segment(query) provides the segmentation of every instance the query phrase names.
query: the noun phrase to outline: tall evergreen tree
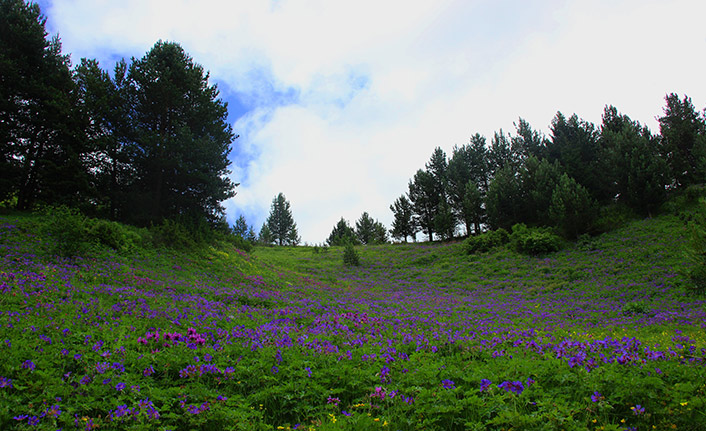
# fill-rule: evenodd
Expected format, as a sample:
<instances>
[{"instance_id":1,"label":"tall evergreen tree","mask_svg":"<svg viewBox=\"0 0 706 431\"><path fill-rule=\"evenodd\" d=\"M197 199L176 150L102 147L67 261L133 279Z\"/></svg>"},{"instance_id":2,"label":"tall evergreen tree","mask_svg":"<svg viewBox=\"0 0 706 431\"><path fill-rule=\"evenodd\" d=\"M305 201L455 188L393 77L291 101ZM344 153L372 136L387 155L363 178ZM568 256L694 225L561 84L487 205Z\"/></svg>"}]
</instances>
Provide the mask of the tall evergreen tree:
<instances>
[{"instance_id":1,"label":"tall evergreen tree","mask_svg":"<svg viewBox=\"0 0 706 431\"><path fill-rule=\"evenodd\" d=\"M549 211L550 216L555 225L561 229L566 237L573 239L580 234L587 232L590 228L597 215L597 205L594 199L590 195L587 189L565 173L561 177L552 195L552 199Z\"/></svg>"},{"instance_id":2,"label":"tall evergreen tree","mask_svg":"<svg viewBox=\"0 0 706 431\"><path fill-rule=\"evenodd\" d=\"M677 94L672 93L666 96L666 105L664 109L664 115L658 119L664 148L664 155L669 165L676 186L683 186L706 180L706 173L698 169L704 162L698 159L706 154L706 118L694 108L690 98L685 95L682 101Z\"/></svg>"},{"instance_id":3,"label":"tall evergreen tree","mask_svg":"<svg viewBox=\"0 0 706 431\"><path fill-rule=\"evenodd\" d=\"M381 244L387 242L387 235L385 227L378 221L371 218L367 212L364 212L359 220L356 221L356 230L355 232L358 239L363 245L374 244Z\"/></svg>"},{"instance_id":4,"label":"tall evergreen tree","mask_svg":"<svg viewBox=\"0 0 706 431\"><path fill-rule=\"evenodd\" d=\"M533 156L540 160L546 156L545 140L541 133L532 129L530 125L526 120L519 118L518 123L514 123L516 130L516 136L511 137L511 145L513 152L518 155L523 160Z\"/></svg>"},{"instance_id":5,"label":"tall evergreen tree","mask_svg":"<svg viewBox=\"0 0 706 431\"><path fill-rule=\"evenodd\" d=\"M390 207L390 209L393 213L393 219L391 233L392 237L396 239L402 239L406 244L408 235L416 242L416 234L419 230L412 204L406 196L402 194Z\"/></svg>"},{"instance_id":6,"label":"tall evergreen tree","mask_svg":"<svg viewBox=\"0 0 706 431\"><path fill-rule=\"evenodd\" d=\"M264 222L260 230L257 238L259 243L265 245L272 245L275 241L273 234L269 227L267 222Z\"/></svg>"},{"instance_id":7,"label":"tall evergreen tree","mask_svg":"<svg viewBox=\"0 0 706 431\"><path fill-rule=\"evenodd\" d=\"M550 162L558 161L566 173L589 191L593 195L603 199L607 198L601 195L600 191L605 189L601 182L606 179L601 171L599 160L600 155L598 139L600 135L592 123L581 120L574 114L568 119L559 111L551 122L551 136L547 143L547 156Z\"/></svg>"},{"instance_id":8,"label":"tall evergreen tree","mask_svg":"<svg viewBox=\"0 0 706 431\"><path fill-rule=\"evenodd\" d=\"M296 224L293 218L290 204L286 199L283 193L279 193L272 201L270 213L267 219L267 225L272 235L273 241L280 245L296 245L300 242L300 238L298 234Z\"/></svg>"},{"instance_id":9,"label":"tall evergreen tree","mask_svg":"<svg viewBox=\"0 0 706 431\"><path fill-rule=\"evenodd\" d=\"M448 195L449 203L457 219L465 224L466 232L470 233L472 224L476 223L476 228L479 229L480 215L476 210L480 207L480 203L487 188L488 182L488 169L487 150L485 146L485 138L476 133L469 144L458 147L454 147L452 156L448 163ZM473 202L478 203L478 208ZM471 200L467 201L470 195ZM475 196L476 191L479 195Z\"/></svg>"},{"instance_id":10,"label":"tall evergreen tree","mask_svg":"<svg viewBox=\"0 0 706 431\"><path fill-rule=\"evenodd\" d=\"M233 184L228 176L230 146L235 137L227 120L227 104L219 99L219 90L208 83L209 75L176 43L158 41L142 59L132 61L127 75L130 116L135 135L128 145L137 179L132 195L135 221L140 223L157 222L165 218L182 217L213 219L225 212L220 202L235 195Z\"/></svg>"},{"instance_id":11,"label":"tall evergreen tree","mask_svg":"<svg viewBox=\"0 0 706 431\"><path fill-rule=\"evenodd\" d=\"M409 199L413 206L414 212L417 217L418 224L421 230L425 231L430 241L433 241L434 225L434 218L436 214L440 200L434 177L426 171L419 169L412 180L408 184L408 193Z\"/></svg>"},{"instance_id":12,"label":"tall evergreen tree","mask_svg":"<svg viewBox=\"0 0 706 431\"><path fill-rule=\"evenodd\" d=\"M539 160L534 156L530 156L525 161L520 173L520 177L522 192L521 194L522 198L521 206L522 222L532 225L547 225L551 224L549 217L548 211L551 204L552 195L562 175L562 171L558 161L551 163L546 159Z\"/></svg>"},{"instance_id":13,"label":"tall evergreen tree","mask_svg":"<svg viewBox=\"0 0 706 431\"><path fill-rule=\"evenodd\" d=\"M512 170L516 172L519 166L519 155L514 153L511 143L510 138L501 131L495 132L489 149L487 155L488 164L490 176L493 177L501 170L507 166Z\"/></svg>"},{"instance_id":14,"label":"tall evergreen tree","mask_svg":"<svg viewBox=\"0 0 706 431\"><path fill-rule=\"evenodd\" d=\"M61 54L61 43L58 36L49 39L45 27L46 20L36 3L26 3L21 0L0 0L0 173L0 200L10 196L17 197L17 208L29 210L38 200L49 203L64 203L75 205L81 201L86 191L88 173L82 162L86 150L79 123L72 109L76 102L76 93L71 74L69 57Z\"/></svg>"},{"instance_id":15,"label":"tall evergreen tree","mask_svg":"<svg viewBox=\"0 0 706 431\"><path fill-rule=\"evenodd\" d=\"M236 220L232 228L233 234L242 238L245 239L247 238L249 230L250 229L244 216L241 214Z\"/></svg>"},{"instance_id":16,"label":"tall evergreen tree","mask_svg":"<svg viewBox=\"0 0 706 431\"><path fill-rule=\"evenodd\" d=\"M466 234L470 236L471 232L470 227L473 226L476 235L481 233L481 225L485 216L485 211L483 207L483 197L480 189L476 183L470 178L465 188L465 192L462 203L461 218L466 226Z\"/></svg>"},{"instance_id":17,"label":"tall evergreen tree","mask_svg":"<svg viewBox=\"0 0 706 431\"><path fill-rule=\"evenodd\" d=\"M98 214L114 219L125 219L124 213L130 210L125 204L130 183L134 176L124 144L127 134L130 129L125 90L127 63L123 60L116 64L113 78L105 71L100 68L96 60L83 59L73 72L79 95L77 109L84 124L83 128L90 151L89 157L86 158L87 167L91 173L91 198L95 203Z\"/></svg>"},{"instance_id":18,"label":"tall evergreen tree","mask_svg":"<svg viewBox=\"0 0 706 431\"><path fill-rule=\"evenodd\" d=\"M508 229L513 225L522 221L522 189L519 177L513 170L512 166L508 164L498 171L490 184L485 202L487 213L488 222L493 229L500 228Z\"/></svg>"},{"instance_id":19,"label":"tall evergreen tree","mask_svg":"<svg viewBox=\"0 0 706 431\"><path fill-rule=\"evenodd\" d=\"M607 182L610 186L610 193L638 211L647 214L656 209L666 198L667 173L668 169L666 163L661 156L661 148L659 140L650 133L649 129L632 120L628 116L619 114L616 108L612 106L607 106L604 111L601 138L602 159L607 166L602 172L611 179Z\"/></svg>"},{"instance_id":20,"label":"tall evergreen tree","mask_svg":"<svg viewBox=\"0 0 706 431\"><path fill-rule=\"evenodd\" d=\"M453 239L456 229L456 219L449 204L445 200L440 202L439 208L434 217L434 229L438 233L442 240L448 240Z\"/></svg>"},{"instance_id":21,"label":"tall evergreen tree","mask_svg":"<svg viewBox=\"0 0 706 431\"><path fill-rule=\"evenodd\" d=\"M342 246L348 243L350 243L354 245L358 244L358 238L355 231L343 217L339 221L333 228L326 242L330 246Z\"/></svg>"}]
</instances>

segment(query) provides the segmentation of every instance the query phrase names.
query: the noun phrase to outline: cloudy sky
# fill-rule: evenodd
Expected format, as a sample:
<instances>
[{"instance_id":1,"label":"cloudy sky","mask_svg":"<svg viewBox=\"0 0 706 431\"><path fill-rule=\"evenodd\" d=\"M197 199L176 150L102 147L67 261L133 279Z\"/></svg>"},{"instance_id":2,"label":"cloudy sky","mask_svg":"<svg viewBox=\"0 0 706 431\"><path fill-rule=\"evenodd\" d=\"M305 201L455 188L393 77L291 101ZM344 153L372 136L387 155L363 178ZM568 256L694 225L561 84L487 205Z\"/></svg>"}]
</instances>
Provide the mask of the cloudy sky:
<instances>
[{"instance_id":1,"label":"cloudy sky","mask_svg":"<svg viewBox=\"0 0 706 431\"><path fill-rule=\"evenodd\" d=\"M207 71L229 105L229 120L239 135L232 152L232 178L241 184L237 196L225 204L231 221L241 214L259 231L275 195L282 191L290 202L303 242L322 243L341 216L353 224L365 210L389 227L393 217L389 205L407 190L407 182L439 146L450 155L454 145L463 145L476 132L490 138L496 129L511 133L519 116L544 133L557 111L599 124L606 103L655 130L667 92L690 96L698 109L706 107L706 3L702 0L602 0L580 1L477 0L455 1L428 0L222 0L39 0L49 31L60 36L65 54L69 52L75 65L82 57L99 59L102 68L111 70L118 59L143 56L159 39L178 42Z\"/></svg>"}]
</instances>

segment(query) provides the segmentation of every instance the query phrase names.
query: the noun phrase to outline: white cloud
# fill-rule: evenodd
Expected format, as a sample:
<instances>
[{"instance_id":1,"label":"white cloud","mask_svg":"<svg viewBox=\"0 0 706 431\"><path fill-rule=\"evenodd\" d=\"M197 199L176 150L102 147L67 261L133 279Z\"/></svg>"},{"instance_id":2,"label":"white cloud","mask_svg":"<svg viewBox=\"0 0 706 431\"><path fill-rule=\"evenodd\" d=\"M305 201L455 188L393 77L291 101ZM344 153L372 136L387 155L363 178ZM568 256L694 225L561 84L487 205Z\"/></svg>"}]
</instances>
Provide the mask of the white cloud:
<instances>
[{"instance_id":1,"label":"white cloud","mask_svg":"<svg viewBox=\"0 0 706 431\"><path fill-rule=\"evenodd\" d=\"M232 216L245 212L257 229L266 216L273 196L282 191L289 200L304 241L322 242L341 215L353 223L364 210L389 225L392 217L388 207L406 189L408 180L427 161L436 145L450 153L453 146L463 144L476 131L489 137L501 127L508 133L519 116L545 132L557 109L599 123L604 105L609 104L655 129L666 92L687 93L699 107L706 104L704 81L706 31L700 21L706 14L706 5L698 1L557 1L537 3L521 1L372 1L343 2L294 0L238 2L155 1L135 0L117 2L85 0L56 0L48 12L51 30L60 32L65 49L76 57L112 58L115 54L141 57L158 39L177 41L200 63L253 108L234 125L242 159L235 162L233 178L244 179L236 197L227 204Z\"/></svg>"}]
</instances>

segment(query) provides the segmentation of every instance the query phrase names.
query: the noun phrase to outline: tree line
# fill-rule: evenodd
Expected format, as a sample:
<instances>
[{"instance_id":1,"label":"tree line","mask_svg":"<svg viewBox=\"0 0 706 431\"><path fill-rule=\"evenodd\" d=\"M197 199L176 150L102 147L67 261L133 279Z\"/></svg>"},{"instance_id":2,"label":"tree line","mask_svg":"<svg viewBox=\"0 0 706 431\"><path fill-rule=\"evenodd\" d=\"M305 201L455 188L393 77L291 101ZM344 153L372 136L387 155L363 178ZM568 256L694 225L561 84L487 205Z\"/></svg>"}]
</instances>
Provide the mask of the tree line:
<instances>
[{"instance_id":1,"label":"tree line","mask_svg":"<svg viewBox=\"0 0 706 431\"><path fill-rule=\"evenodd\" d=\"M658 118L661 134L655 135L647 128L610 105L605 107L600 128L574 114L568 118L559 111L551 121L549 137L542 135L521 117L515 125L515 134L495 132L490 143L480 134L472 135L468 144L454 147L450 158L440 147L435 148L424 169L419 169L408 183L408 191L396 199L390 207L394 217L390 231L364 211L353 227L342 217L334 226L325 243L330 246L379 244L389 242L389 237L406 242L410 238L415 241L420 231L429 239L449 240L460 234L470 235L500 228L507 230L517 224L539 227L553 227L570 240L591 231L602 207L619 204L641 215L649 215L666 200L669 192L706 181L706 114L696 110L690 98L672 93L666 96L662 116ZM273 200L270 214L257 237L241 215L236 234L262 244L297 245L300 241L288 202L281 193Z\"/></svg>"},{"instance_id":2,"label":"tree line","mask_svg":"<svg viewBox=\"0 0 706 431\"><path fill-rule=\"evenodd\" d=\"M421 232L430 240L452 238L462 229L467 235L480 233L484 229L508 228L519 223L534 226L555 227L569 239L590 231L601 207L618 203L647 216L666 200L668 192L704 182L706 175L706 116L695 109L690 97L667 94L663 115L659 119L660 135L655 135L645 126L621 113L613 106L606 106L600 127L578 118L575 114L568 118L560 112L552 119L549 136L544 136L522 119L515 123L515 134L496 132L488 145L485 137L478 134L471 136L469 143L454 147L449 158L441 148L436 148L424 168L417 171L409 182L407 192L396 199L390 208L394 215L391 232L393 238L405 241Z\"/></svg>"},{"instance_id":3,"label":"tree line","mask_svg":"<svg viewBox=\"0 0 706 431\"><path fill-rule=\"evenodd\" d=\"M59 36L49 38L45 28L46 21L37 4L16 0L0 0L0 200L21 210L28 210L41 205L67 205L92 215L139 225L157 224L166 219L223 224L225 212L221 202L235 195L235 185L227 176L232 141L237 138L227 120L227 104L220 99L217 87L209 84L209 74L186 53L178 43L159 41L142 57L118 62L111 74L103 70L95 59L83 59L73 68L68 55L62 54Z\"/></svg>"}]
</instances>

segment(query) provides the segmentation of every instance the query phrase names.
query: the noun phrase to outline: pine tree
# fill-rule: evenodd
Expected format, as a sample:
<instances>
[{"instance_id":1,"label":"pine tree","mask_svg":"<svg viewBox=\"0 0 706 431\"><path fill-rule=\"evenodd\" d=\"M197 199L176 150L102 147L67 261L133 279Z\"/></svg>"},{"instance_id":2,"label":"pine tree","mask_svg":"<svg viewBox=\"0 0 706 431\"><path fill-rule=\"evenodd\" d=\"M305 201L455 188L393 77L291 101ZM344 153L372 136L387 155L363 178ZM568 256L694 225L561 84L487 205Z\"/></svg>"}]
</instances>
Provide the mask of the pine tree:
<instances>
[{"instance_id":1,"label":"pine tree","mask_svg":"<svg viewBox=\"0 0 706 431\"><path fill-rule=\"evenodd\" d=\"M449 203L457 219L465 225L466 233L470 234L473 223L478 233L483 211L475 211L481 206L483 197L488 185L488 153L485 147L485 138L476 133L469 144L458 147L454 147L452 156L448 163L448 197ZM478 207L466 204L468 197L478 191L479 197L471 196L471 200L478 203Z\"/></svg>"},{"instance_id":2,"label":"pine tree","mask_svg":"<svg viewBox=\"0 0 706 431\"><path fill-rule=\"evenodd\" d=\"M446 201L442 201L434 218L434 227L443 240L449 240L454 238L456 227L456 221L450 206Z\"/></svg>"},{"instance_id":3,"label":"pine tree","mask_svg":"<svg viewBox=\"0 0 706 431\"><path fill-rule=\"evenodd\" d=\"M88 173L82 161L87 155L86 141L81 136L81 126L73 109L76 104L77 94L70 70L69 56L61 54L61 43L58 36L49 39L45 27L46 20L36 3L26 3L21 0L0 0L0 173L0 200L12 196L17 197L17 207L24 210L32 208L37 201L53 204L77 205L83 201L87 191Z\"/></svg>"},{"instance_id":4,"label":"pine tree","mask_svg":"<svg viewBox=\"0 0 706 431\"><path fill-rule=\"evenodd\" d=\"M522 221L521 217L522 215L521 207L523 199L521 183L517 175L513 170L512 166L508 164L501 169L495 176L489 186L485 201L488 221L491 227L495 229L499 228L510 229L512 225Z\"/></svg>"},{"instance_id":5,"label":"pine tree","mask_svg":"<svg viewBox=\"0 0 706 431\"><path fill-rule=\"evenodd\" d=\"M343 217L339 221L333 228L326 242L330 246L342 246L348 243L354 244L354 245L358 243L358 238L355 231Z\"/></svg>"},{"instance_id":6,"label":"pine tree","mask_svg":"<svg viewBox=\"0 0 706 431\"><path fill-rule=\"evenodd\" d=\"M402 239L406 244L408 235L416 242L416 234L419 228L415 218L412 205L405 195L403 195L396 199L394 203L390 206L394 218L392 224L391 234L393 238Z\"/></svg>"},{"instance_id":7,"label":"pine tree","mask_svg":"<svg viewBox=\"0 0 706 431\"><path fill-rule=\"evenodd\" d=\"M265 245L272 245L275 241L274 237L266 221L262 226L259 233L258 238L258 243Z\"/></svg>"},{"instance_id":8,"label":"pine tree","mask_svg":"<svg viewBox=\"0 0 706 431\"><path fill-rule=\"evenodd\" d=\"M286 199L283 193L279 193L272 201L271 210L266 222L269 230L272 234L273 241L280 245L296 245L300 242L300 238L298 234L296 224L293 218L290 204Z\"/></svg>"},{"instance_id":9,"label":"pine tree","mask_svg":"<svg viewBox=\"0 0 706 431\"><path fill-rule=\"evenodd\" d=\"M91 156L86 163L91 174L91 199L95 202L98 212L112 219L126 220L126 213L130 211L126 204L130 185L134 178L129 156L124 145L131 130L127 111L126 84L127 63L123 60L116 64L112 78L108 73L100 68L96 60L83 59L73 72L78 92L78 106L85 136L91 151Z\"/></svg>"},{"instance_id":10,"label":"pine tree","mask_svg":"<svg viewBox=\"0 0 706 431\"><path fill-rule=\"evenodd\" d=\"M566 173L589 191L590 195L606 199L600 192L606 188L602 182L607 179L600 168L599 134L594 124L581 120L574 114L568 120L559 111L551 123L551 136L547 143L547 157L550 162L558 161Z\"/></svg>"},{"instance_id":11,"label":"pine tree","mask_svg":"<svg viewBox=\"0 0 706 431\"><path fill-rule=\"evenodd\" d=\"M356 223L356 230L355 234L360 242L365 245L372 244L381 244L387 242L387 230L380 222L371 218L367 212L364 212Z\"/></svg>"},{"instance_id":12,"label":"pine tree","mask_svg":"<svg viewBox=\"0 0 706 431\"><path fill-rule=\"evenodd\" d=\"M668 94L665 99L667 103L664 109L664 115L658 119L664 148L664 155L669 165L676 186L684 186L702 181L706 178L705 173L699 169L703 162L700 158L706 146L706 118L694 108L690 98L686 96L681 101L676 93Z\"/></svg>"},{"instance_id":13,"label":"pine tree","mask_svg":"<svg viewBox=\"0 0 706 431\"><path fill-rule=\"evenodd\" d=\"M520 173L520 178L522 190L522 194L521 211L523 222L533 225L546 225L550 224L548 210L551 204L552 195L561 177L562 173L558 160L551 164L547 159L540 160L533 156L529 156L525 161Z\"/></svg>"},{"instance_id":14,"label":"pine tree","mask_svg":"<svg viewBox=\"0 0 706 431\"><path fill-rule=\"evenodd\" d=\"M218 87L209 85L209 75L176 43L159 41L142 59L132 61L127 74L127 91L133 137L127 144L129 153L133 155L131 163L136 179L132 193L133 221L140 223L158 222L164 218L187 217L211 220L225 212L220 202L235 195L235 186L228 177L230 146L235 137L227 120L227 104L219 99Z\"/></svg>"},{"instance_id":15,"label":"pine tree","mask_svg":"<svg viewBox=\"0 0 706 431\"><path fill-rule=\"evenodd\" d=\"M412 180L408 184L409 191L408 193L409 199L413 206L414 212L417 217L419 227L424 231L426 231L429 241L433 241L434 225L434 218L438 209L438 205L440 200L436 187L434 177L426 171L419 169Z\"/></svg>"},{"instance_id":16,"label":"pine tree","mask_svg":"<svg viewBox=\"0 0 706 431\"><path fill-rule=\"evenodd\" d=\"M597 205L586 188L581 185L565 173L561 177L552 195L551 205L549 209L550 216L555 225L561 229L566 237L573 239L589 230L597 214Z\"/></svg>"},{"instance_id":17,"label":"pine tree","mask_svg":"<svg viewBox=\"0 0 706 431\"><path fill-rule=\"evenodd\" d=\"M249 228L245 217L241 214L236 220L235 224L233 226L232 230L233 234L240 237L244 239L248 236L248 232Z\"/></svg>"},{"instance_id":18,"label":"pine tree","mask_svg":"<svg viewBox=\"0 0 706 431\"><path fill-rule=\"evenodd\" d=\"M604 174L609 177L610 193L634 209L644 214L649 214L659 206L666 198L666 186L669 182L667 174L668 170L667 164L661 156L662 149L659 139L651 134L648 128L642 126L625 115L620 115L615 107L609 106L604 110L603 123L600 140L602 153L601 159L605 162Z\"/></svg>"},{"instance_id":19,"label":"pine tree","mask_svg":"<svg viewBox=\"0 0 706 431\"><path fill-rule=\"evenodd\" d=\"M466 185L462 203L461 217L466 226L466 236L471 234L470 226L474 226L474 234L481 234L481 228L480 226L484 219L483 199L481 192L474 180L469 179Z\"/></svg>"}]
</instances>

